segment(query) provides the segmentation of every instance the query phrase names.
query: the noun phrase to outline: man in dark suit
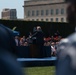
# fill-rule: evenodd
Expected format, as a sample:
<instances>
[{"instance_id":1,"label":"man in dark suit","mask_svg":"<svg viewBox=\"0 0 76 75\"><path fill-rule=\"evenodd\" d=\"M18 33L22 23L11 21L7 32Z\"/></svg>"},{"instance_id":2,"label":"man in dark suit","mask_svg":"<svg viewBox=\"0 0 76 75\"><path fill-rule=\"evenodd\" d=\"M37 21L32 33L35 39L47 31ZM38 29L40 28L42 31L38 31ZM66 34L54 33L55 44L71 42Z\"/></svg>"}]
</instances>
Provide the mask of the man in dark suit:
<instances>
[{"instance_id":1,"label":"man in dark suit","mask_svg":"<svg viewBox=\"0 0 76 75\"><path fill-rule=\"evenodd\" d=\"M38 50L39 56L40 58L45 57L43 55L43 51L44 39L44 34L40 26L37 26L37 34L35 35L36 37L36 43Z\"/></svg>"},{"instance_id":2,"label":"man in dark suit","mask_svg":"<svg viewBox=\"0 0 76 75\"><path fill-rule=\"evenodd\" d=\"M33 50L32 48L33 52L32 54L34 55L34 57L42 58L43 56L43 51L44 39L44 34L40 26L37 26L37 30L36 31L33 35L32 37L34 41L33 42L33 48L32 46Z\"/></svg>"},{"instance_id":3,"label":"man in dark suit","mask_svg":"<svg viewBox=\"0 0 76 75\"><path fill-rule=\"evenodd\" d=\"M44 34L40 26L37 26L37 34L35 35L36 37L36 44L38 44L39 46L39 44L43 45L44 43Z\"/></svg>"},{"instance_id":4,"label":"man in dark suit","mask_svg":"<svg viewBox=\"0 0 76 75\"><path fill-rule=\"evenodd\" d=\"M68 37L60 41L57 52L57 62L56 71L56 75L76 75L76 32L74 33ZM76 25L76 0L66 0L67 4L67 18L68 22L72 25Z\"/></svg>"}]
</instances>

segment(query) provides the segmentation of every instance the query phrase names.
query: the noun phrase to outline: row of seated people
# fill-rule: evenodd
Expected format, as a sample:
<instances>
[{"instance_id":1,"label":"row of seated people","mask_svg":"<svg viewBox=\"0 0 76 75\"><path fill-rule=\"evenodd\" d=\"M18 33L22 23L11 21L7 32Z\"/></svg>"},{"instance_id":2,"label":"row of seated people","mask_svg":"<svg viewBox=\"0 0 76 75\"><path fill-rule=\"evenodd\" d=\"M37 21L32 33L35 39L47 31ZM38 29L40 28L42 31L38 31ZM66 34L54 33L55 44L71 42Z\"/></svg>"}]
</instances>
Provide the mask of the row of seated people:
<instances>
[{"instance_id":1,"label":"row of seated people","mask_svg":"<svg viewBox=\"0 0 76 75\"><path fill-rule=\"evenodd\" d=\"M55 42L47 41L49 42L45 42L44 45L45 46L50 46L51 54L50 52L51 56L56 56L56 52L57 48L59 42ZM21 46L29 46L28 42L25 42L24 45Z\"/></svg>"},{"instance_id":2,"label":"row of seated people","mask_svg":"<svg viewBox=\"0 0 76 75\"><path fill-rule=\"evenodd\" d=\"M19 36L15 36L16 47L17 46L27 46L31 43L34 41L31 39L31 40L27 38L24 36L21 38ZM48 42L58 42L62 39L61 36L56 37L50 36L52 37L44 37L44 44Z\"/></svg>"},{"instance_id":3,"label":"row of seated people","mask_svg":"<svg viewBox=\"0 0 76 75\"><path fill-rule=\"evenodd\" d=\"M45 42L43 48L43 50L42 50L45 55L48 56L56 56L57 51L57 47L59 42ZM29 54L30 52L30 48L31 48L35 46L34 45L32 46L31 44L31 47L29 46L18 46L18 52L22 53L22 51L24 55L25 55ZM36 48L35 47L35 52L36 52ZM33 49L32 51L34 51ZM26 53L27 53L28 54L26 54Z\"/></svg>"},{"instance_id":4,"label":"row of seated people","mask_svg":"<svg viewBox=\"0 0 76 75\"><path fill-rule=\"evenodd\" d=\"M56 52L57 46L59 42L62 38L60 36L57 38L58 37L54 38L53 35L50 39L50 37L46 38L44 38L44 46L50 46L51 51L51 55L52 55L56 56ZM29 46L29 44L26 38L25 37L24 35L23 37L19 39L18 35L17 37L16 35L15 38L16 46Z\"/></svg>"}]
</instances>

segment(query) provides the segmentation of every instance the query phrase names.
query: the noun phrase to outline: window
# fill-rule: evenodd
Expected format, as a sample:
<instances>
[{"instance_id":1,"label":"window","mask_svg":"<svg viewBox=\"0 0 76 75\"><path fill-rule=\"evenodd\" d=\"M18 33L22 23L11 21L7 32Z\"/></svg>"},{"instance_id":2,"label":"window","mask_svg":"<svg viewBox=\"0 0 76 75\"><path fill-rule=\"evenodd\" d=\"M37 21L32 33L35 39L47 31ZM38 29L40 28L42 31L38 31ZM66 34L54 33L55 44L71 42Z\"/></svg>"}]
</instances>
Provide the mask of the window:
<instances>
[{"instance_id":1,"label":"window","mask_svg":"<svg viewBox=\"0 0 76 75\"><path fill-rule=\"evenodd\" d=\"M46 10L46 15L50 14L49 13L49 10Z\"/></svg>"},{"instance_id":2,"label":"window","mask_svg":"<svg viewBox=\"0 0 76 75\"><path fill-rule=\"evenodd\" d=\"M10 13L13 15L11 16L14 16L14 12Z\"/></svg>"},{"instance_id":3,"label":"window","mask_svg":"<svg viewBox=\"0 0 76 75\"><path fill-rule=\"evenodd\" d=\"M56 10L56 15L58 15L59 14L59 10L57 8Z\"/></svg>"},{"instance_id":4,"label":"window","mask_svg":"<svg viewBox=\"0 0 76 75\"><path fill-rule=\"evenodd\" d=\"M51 22L53 22L53 18L51 18Z\"/></svg>"},{"instance_id":5,"label":"window","mask_svg":"<svg viewBox=\"0 0 76 75\"><path fill-rule=\"evenodd\" d=\"M61 18L61 22L64 22L64 18Z\"/></svg>"},{"instance_id":6,"label":"window","mask_svg":"<svg viewBox=\"0 0 76 75\"><path fill-rule=\"evenodd\" d=\"M56 22L58 22L58 18L56 18Z\"/></svg>"},{"instance_id":7,"label":"window","mask_svg":"<svg viewBox=\"0 0 76 75\"><path fill-rule=\"evenodd\" d=\"M10 12L10 16L12 16L12 12Z\"/></svg>"},{"instance_id":8,"label":"window","mask_svg":"<svg viewBox=\"0 0 76 75\"><path fill-rule=\"evenodd\" d=\"M15 14L14 11L10 11L10 19L14 19L15 15L14 17ZM8 17L8 12L7 15Z\"/></svg>"},{"instance_id":9,"label":"window","mask_svg":"<svg viewBox=\"0 0 76 75\"><path fill-rule=\"evenodd\" d=\"M30 11L28 11L28 16L30 16Z\"/></svg>"},{"instance_id":10,"label":"window","mask_svg":"<svg viewBox=\"0 0 76 75\"><path fill-rule=\"evenodd\" d=\"M45 20L48 21L48 19Z\"/></svg>"},{"instance_id":11,"label":"window","mask_svg":"<svg viewBox=\"0 0 76 75\"><path fill-rule=\"evenodd\" d=\"M39 11L37 9L36 14L37 17L39 15Z\"/></svg>"},{"instance_id":12,"label":"window","mask_svg":"<svg viewBox=\"0 0 76 75\"><path fill-rule=\"evenodd\" d=\"M44 15L44 11L42 9L41 11L41 16L43 16Z\"/></svg>"},{"instance_id":13,"label":"window","mask_svg":"<svg viewBox=\"0 0 76 75\"><path fill-rule=\"evenodd\" d=\"M64 9L62 7L61 11L61 14L64 14Z\"/></svg>"},{"instance_id":14,"label":"window","mask_svg":"<svg viewBox=\"0 0 76 75\"><path fill-rule=\"evenodd\" d=\"M16 12L14 12L14 16L16 16Z\"/></svg>"},{"instance_id":15,"label":"window","mask_svg":"<svg viewBox=\"0 0 76 75\"><path fill-rule=\"evenodd\" d=\"M34 11L32 11L32 16L34 16Z\"/></svg>"},{"instance_id":16,"label":"window","mask_svg":"<svg viewBox=\"0 0 76 75\"><path fill-rule=\"evenodd\" d=\"M8 14L11 14L11 16L16 16L16 12L14 11L12 11Z\"/></svg>"},{"instance_id":17,"label":"window","mask_svg":"<svg viewBox=\"0 0 76 75\"><path fill-rule=\"evenodd\" d=\"M51 10L51 15L53 15L54 14L54 10L52 8Z\"/></svg>"}]
</instances>

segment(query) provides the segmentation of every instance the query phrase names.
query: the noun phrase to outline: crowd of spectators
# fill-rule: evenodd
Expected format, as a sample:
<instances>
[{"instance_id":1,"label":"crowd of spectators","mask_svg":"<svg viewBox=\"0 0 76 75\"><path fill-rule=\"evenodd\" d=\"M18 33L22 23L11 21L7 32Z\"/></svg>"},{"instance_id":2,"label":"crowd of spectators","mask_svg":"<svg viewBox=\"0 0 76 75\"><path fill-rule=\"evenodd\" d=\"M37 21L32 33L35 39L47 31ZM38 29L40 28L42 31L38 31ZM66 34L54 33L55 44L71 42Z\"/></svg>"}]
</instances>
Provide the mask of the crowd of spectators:
<instances>
[{"instance_id":1,"label":"crowd of spectators","mask_svg":"<svg viewBox=\"0 0 76 75\"><path fill-rule=\"evenodd\" d=\"M59 43L59 41L63 38L60 36L55 36L57 37L52 36L50 37L44 38L44 42L45 40L44 45L45 46L50 46L51 48L51 55L54 55L55 57L56 53L57 47Z\"/></svg>"},{"instance_id":2,"label":"crowd of spectators","mask_svg":"<svg viewBox=\"0 0 76 75\"><path fill-rule=\"evenodd\" d=\"M59 42L62 38L58 30L54 35L50 37L51 36L45 37L44 38L44 46L50 46L51 48L51 55L56 55L57 46ZM30 33L28 37L24 36L23 37L15 36L16 47L17 46L29 46L31 43L32 45L33 39L31 39L32 35L32 33Z\"/></svg>"}]
</instances>

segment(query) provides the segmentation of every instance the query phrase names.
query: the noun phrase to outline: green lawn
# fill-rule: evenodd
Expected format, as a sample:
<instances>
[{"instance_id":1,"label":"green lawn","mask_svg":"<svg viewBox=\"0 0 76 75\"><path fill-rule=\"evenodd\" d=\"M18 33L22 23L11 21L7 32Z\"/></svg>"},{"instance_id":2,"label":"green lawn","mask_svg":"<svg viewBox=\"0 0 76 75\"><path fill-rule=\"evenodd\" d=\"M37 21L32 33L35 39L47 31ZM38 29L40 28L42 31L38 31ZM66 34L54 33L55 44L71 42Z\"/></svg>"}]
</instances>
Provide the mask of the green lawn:
<instances>
[{"instance_id":1,"label":"green lawn","mask_svg":"<svg viewBox=\"0 0 76 75\"><path fill-rule=\"evenodd\" d=\"M23 69L25 74L26 72L26 75L55 75L55 67L54 66L50 67L52 66L49 66L45 67L29 67L25 69L24 67Z\"/></svg>"}]
</instances>

